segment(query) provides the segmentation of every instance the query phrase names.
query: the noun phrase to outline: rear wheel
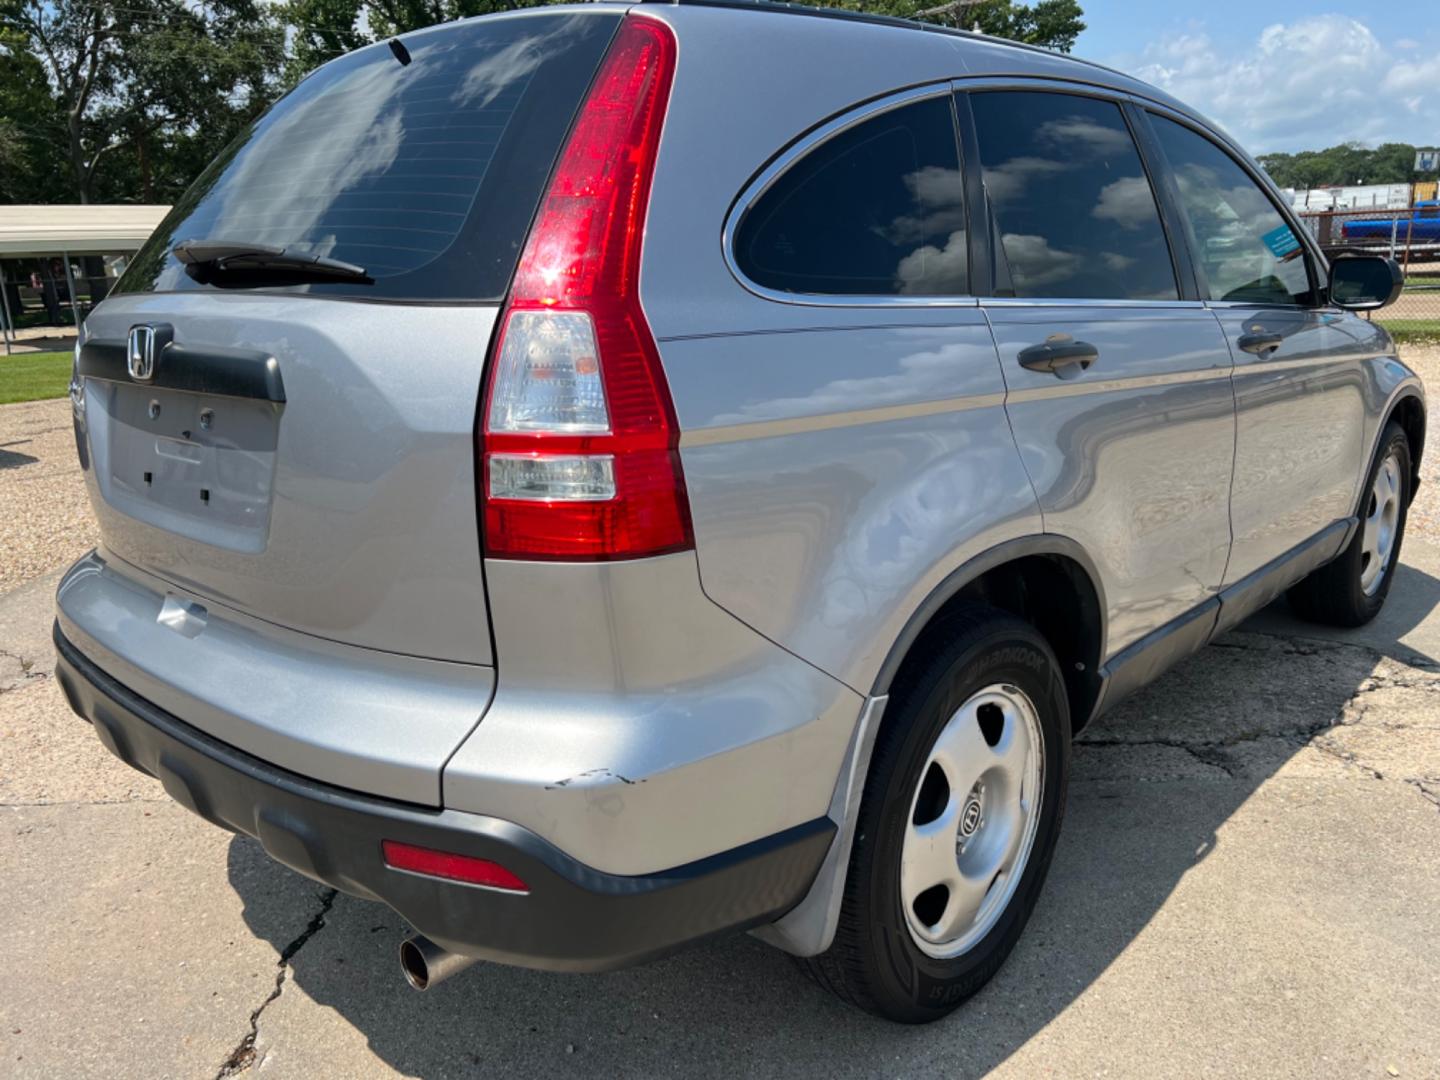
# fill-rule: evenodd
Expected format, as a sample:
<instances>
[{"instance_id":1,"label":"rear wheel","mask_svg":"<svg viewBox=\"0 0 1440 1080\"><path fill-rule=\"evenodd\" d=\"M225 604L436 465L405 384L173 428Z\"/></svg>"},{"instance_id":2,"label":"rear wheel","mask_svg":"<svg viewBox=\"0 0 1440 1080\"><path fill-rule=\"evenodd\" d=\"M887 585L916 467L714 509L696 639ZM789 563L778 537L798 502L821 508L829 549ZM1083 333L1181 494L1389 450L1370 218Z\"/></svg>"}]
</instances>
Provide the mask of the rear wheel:
<instances>
[{"instance_id":1,"label":"rear wheel","mask_svg":"<svg viewBox=\"0 0 1440 1080\"><path fill-rule=\"evenodd\" d=\"M1066 695L1052 651L1033 626L987 608L970 608L947 621L946 635L912 666L913 675L894 694L877 742L861 807L835 942L825 954L804 962L816 979L847 1001L876 1014L904 1022L927 1022L945 1015L982 987L1017 942L1043 884L1062 819L1070 750L1070 725Z\"/></svg>"},{"instance_id":2,"label":"rear wheel","mask_svg":"<svg viewBox=\"0 0 1440 1080\"><path fill-rule=\"evenodd\" d=\"M1290 590L1289 597L1294 612L1311 621L1344 627L1355 627L1367 623L1378 614L1390 589L1400 552L1410 499L1411 457L1407 436L1399 425L1391 421L1384 430L1357 512L1361 522L1350 542L1338 558L1308 576Z\"/></svg>"}]
</instances>

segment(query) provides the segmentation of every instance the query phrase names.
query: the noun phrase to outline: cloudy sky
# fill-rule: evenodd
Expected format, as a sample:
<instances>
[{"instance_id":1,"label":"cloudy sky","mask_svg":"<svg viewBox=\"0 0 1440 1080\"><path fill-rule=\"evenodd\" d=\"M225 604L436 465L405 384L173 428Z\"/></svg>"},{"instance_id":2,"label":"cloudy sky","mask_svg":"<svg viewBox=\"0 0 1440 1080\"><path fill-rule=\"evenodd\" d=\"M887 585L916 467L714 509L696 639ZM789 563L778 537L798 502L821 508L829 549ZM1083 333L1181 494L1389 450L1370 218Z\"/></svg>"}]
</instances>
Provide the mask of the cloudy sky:
<instances>
[{"instance_id":1,"label":"cloudy sky","mask_svg":"<svg viewBox=\"0 0 1440 1080\"><path fill-rule=\"evenodd\" d=\"M1084 5L1087 28L1074 53L1126 71L1162 87L1222 125L1254 153L1318 149L1354 139L1372 146L1388 140L1440 147L1440 18L1433 0L1391 0L1387 3L1294 5L1273 0L1215 0L1203 5L1175 5L1147 0L1088 0Z\"/></svg>"}]
</instances>

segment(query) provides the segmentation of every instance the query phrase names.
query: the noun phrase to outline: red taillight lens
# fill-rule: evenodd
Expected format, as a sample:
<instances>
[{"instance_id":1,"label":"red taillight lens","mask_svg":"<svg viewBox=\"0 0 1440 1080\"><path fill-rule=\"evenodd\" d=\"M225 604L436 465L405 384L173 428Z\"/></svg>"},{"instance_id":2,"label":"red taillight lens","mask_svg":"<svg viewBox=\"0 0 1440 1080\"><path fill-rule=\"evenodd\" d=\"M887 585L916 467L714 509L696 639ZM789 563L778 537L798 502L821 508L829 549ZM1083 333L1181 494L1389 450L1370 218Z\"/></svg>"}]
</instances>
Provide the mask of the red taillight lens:
<instances>
[{"instance_id":1,"label":"red taillight lens","mask_svg":"<svg viewBox=\"0 0 1440 1080\"><path fill-rule=\"evenodd\" d=\"M638 290L641 245L652 176L675 66L676 46L672 32L660 22L632 16L623 20L577 118L518 266L491 367L484 410L481 482L485 514L485 551L489 557L586 560L633 558L688 548L693 544L686 493L678 453L678 426L653 337L640 305Z\"/></svg>"},{"instance_id":2,"label":"red taillight lens","mask_svg":"<svg viewBox=\"0 0 1440 1080\"><path fill-rule=\"evenodd\" d=\"M525 882L500 864L487 860L384 839L381 846L387 866L424 875L497 889L522 893L529 891Z\"/></svg>"}]
</instances>

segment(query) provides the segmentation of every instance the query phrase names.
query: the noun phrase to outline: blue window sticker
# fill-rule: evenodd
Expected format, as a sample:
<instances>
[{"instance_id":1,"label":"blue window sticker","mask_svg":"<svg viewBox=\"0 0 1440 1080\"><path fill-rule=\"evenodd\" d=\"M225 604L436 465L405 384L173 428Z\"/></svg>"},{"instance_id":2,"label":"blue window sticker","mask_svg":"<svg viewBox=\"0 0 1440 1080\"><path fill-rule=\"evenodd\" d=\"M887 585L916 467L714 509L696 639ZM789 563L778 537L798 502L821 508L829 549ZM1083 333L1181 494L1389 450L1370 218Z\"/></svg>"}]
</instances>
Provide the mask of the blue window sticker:
<instances>
[{"instance_id":1,"label":"blue window sticker","mask_svg":"<svg viewBox=\"0 0 1440 1080\"><path fill-rule=\"evenodd\" d=\"M1299 249L1300 243L1288 225L1282 225L1264 234L1261 239L1276 258L1282 260Z\"/></svg>"}]
</instances>

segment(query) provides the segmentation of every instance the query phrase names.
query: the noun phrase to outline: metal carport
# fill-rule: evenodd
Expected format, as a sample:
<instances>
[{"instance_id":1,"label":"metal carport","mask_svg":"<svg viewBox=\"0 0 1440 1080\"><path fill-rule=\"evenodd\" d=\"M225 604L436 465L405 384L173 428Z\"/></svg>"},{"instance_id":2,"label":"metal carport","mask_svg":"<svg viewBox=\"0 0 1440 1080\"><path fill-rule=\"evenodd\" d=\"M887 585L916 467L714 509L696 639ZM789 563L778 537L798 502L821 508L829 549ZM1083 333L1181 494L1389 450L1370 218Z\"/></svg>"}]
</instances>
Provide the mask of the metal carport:
<instances>
[{"instance_id":1,"label":"metal carport","mask_svg":"<svg viewBox=\"0 0 1440 1080\"><path fill-rule=\"evenodd\" d=\"M5 259L37 259L59 257L63 263L69 301L77 327L81 321L71 257L133 254L144 242L171 208L161 205L82 205L52 204L0 206L0 301L6 350L10 351L12 332L16 325L12 308L12 288L18 298L18 283L6 282L4 266Z\"/></svg>"}]
</instances>

